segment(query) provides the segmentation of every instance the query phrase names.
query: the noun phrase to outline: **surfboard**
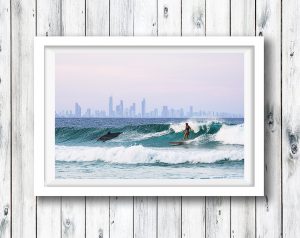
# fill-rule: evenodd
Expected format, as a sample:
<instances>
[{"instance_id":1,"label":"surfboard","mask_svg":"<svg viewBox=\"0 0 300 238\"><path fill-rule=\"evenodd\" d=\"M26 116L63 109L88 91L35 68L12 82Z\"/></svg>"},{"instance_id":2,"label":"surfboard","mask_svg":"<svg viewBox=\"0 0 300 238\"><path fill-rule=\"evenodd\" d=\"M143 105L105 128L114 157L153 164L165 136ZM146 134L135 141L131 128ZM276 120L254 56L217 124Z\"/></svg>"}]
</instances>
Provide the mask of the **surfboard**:
<instances>
[{"instance_id":1,"label":"surfboard","mask_svg":"<svg viewBox=\"0 0 300 238\"><path fill-rule=\"evenodd\" d=\"M175 141L173 142L169 142L169 144L174 145L183 145L187 143L184 141Z\"/></svg>"}]
</instances>

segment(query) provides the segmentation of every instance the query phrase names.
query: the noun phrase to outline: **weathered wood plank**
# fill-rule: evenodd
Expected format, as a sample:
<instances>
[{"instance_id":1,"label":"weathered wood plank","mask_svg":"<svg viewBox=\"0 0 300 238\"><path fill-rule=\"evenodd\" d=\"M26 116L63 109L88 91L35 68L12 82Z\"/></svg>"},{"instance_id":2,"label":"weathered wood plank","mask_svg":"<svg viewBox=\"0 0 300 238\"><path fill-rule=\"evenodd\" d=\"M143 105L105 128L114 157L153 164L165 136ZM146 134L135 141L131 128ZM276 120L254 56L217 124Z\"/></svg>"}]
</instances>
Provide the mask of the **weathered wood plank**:
<instances>
[{"instance_id":1,"label":"weathered wood plank","mask_svg":"<svg viewBox=\"0 0 300 238\"><path fill-rule=\"evenodd\" d=\"M158 1L158 35L163 36L180 36L181 34L181 0L161 0L163 1Z\"/></svg>"},{"instance_id":2,"label":"weathered wood plank","mask_svg":"<svg viewBox=\"0 0 300 238\"><path fill-rule=\"evenodd\" d=\"M133 197L110 197L110 238L129 238L133 237L133 231L134 227L133 218ZM115 36L133 36L133 0L110 0L110 35Z\"/></svg>"},{"instance_id":3,"label":"weathered wood plank","mask_svg":"<svg viewBox=\"0 0 300 238\"><path fill-rule=\"evenodd\" d=\"M61 237L61 197L37 197L37 236L42 238L47 237ZM61 34L61 5L59 0L48 1L46 0L39 0L36 7L37 9L37 36L57 36Z\"/></svg>"},{"instance_id":4,"label":"weathered wood plank","mask_svg":"<svg viewBox=\"0 0 300 238\"><path fill-rule=\"evenodd\" d=\"M105 36L109 35L109 0L86 0L86 35L91 36Z\"/></svg>"},{"instance_id":5,"label":"weathered wood plank","mask_svg":"<svg viewBox=\"0 0 300 238\"><path fill-rule=\"evenodd\" d=\"M300 191L299 186L300 174L299 161L300 157L299 153L300 123L300 102L299 98L300 88L300 45L300 24L299 20L300 14L300 5L298 0L289 0L287 1L283 1L282 16L282 100L282 150L282 179L283 218L283 237L299 237L300 231L300 217L299 213L300 203Z\"/></svg>"},{"instance_id":6,"label":"weathered wood plank","mask_svg":"<svg viewBox=\"0 0 300 238\"><path fill-rule=\"evenodd\" d=\"M157 36L157 0L134 0L134 35L137 36Z\"/></svg>"},{"instance_id":7,"label":"weathered wood plank","mask_svg":"<svg viewBox=\"0 0 300 238\"><path fill-rule=\"evenodd\" d=\"M86 237L90 237L109 238L109 197L87 197L86 200Z\"/></svg>"},{"instance_id":8,"label":"weathered wood plank","mask_svg":"<svg viewBox=\"0 0 300 238\"><path fill-rule=\"evenodd\" d=\"M86 237L90 237L109 238L109 197L86 197ZM86 36L109 36L109 0L100 0L102 1L94 0L86 0Z\"/></svg>"},{"instance_id":9,"label":"weathered wood plank","mask_svg":"<svg viewBox=\"0 0 300 238\"><path fill-rule=\"evenodd\" d=\"M11 58L10 51L11 44L10 33L10 1L6 0L0 2L0 20L1 24L0 33L0 192L0 237L7 238L11 236L11 197L10 189L11 187L11 175L10 177L11 169L11 106L10 102L11 94L11 79L10 75L11 71L11 66L10 62Z\"/></svg>"},{"instance_id":10,"label":"weathered wood plank","mask_svg":"<svg viewBox=\"0 0 300 238\"><path fill-rule=\"evenodd\" d=\"M205 0L182 0L182 35L185 36L204 36L205 34Z\"/></svg>"},{"instance_id":11,"label":"weathered wood plank","mask_svg":"<svg viewBox=\"0 0 300 238\"><path fill-rule=\"evenodd\" d=\"M62 2L62 35L69 36L80 36L85 35L85 0L61 0Z\"/></svg>"},{"instance_id":12,"label":"weathered wood plank","mask_svg":"<svg viewBox=\"0 0 300 238\"><path fill-rule=\"evenodd\" d=\"M62 217L61 221L62 223L61 234L63 238L84 238L85 236L85 198L83 197L63 197L62 200Z\"/></svg>"},{"instance_id":13,"label":"weathered wood plank","mask_svg":"<svg viewBox=\"0 0 300 238\"><path fill-rule=\"evenodd\" d=\"M207 197L206 202L206 237L230 237L230 197ZM223 36L230 35L230 0L211 0L206 2L206 35L211 36Z\"/></svg>"},{"instance_id":14,"label":"weathered wood plank","mask_svg":"<svg viewBox=\"0 0 300 238\"><path fill-rule=\"evenodd\" d=\"M162 238L166 237L171 238L180 238L181 236L181 197L159 197L158 200L158 220L157 224L158 228L157 235L158 238Z\"/></svg>"},{"instance_id":15,"label":"weathered wood plank","mask_svg":"<svg viewBox=\"0 0 300 238\"><path fill-rule=\"evenodd\" d=\"M110 200L110 238L132 238L133 236L133 198L131 197L111 197Z\"/></svg>"},{"instance_id":16,"label":"weathered wood plank","mask_svg":"<svg viewBox=\"0 0 300 238\"><path fill-rule=\"evenodd\" d=\"M177 238L181 237L181 197L158 197L157 220L157 237L160 238L168 237L169 238ZM158 1L158 36L181 36L181 0L164 0L162 1Z\"/></svg>"},{"instance_id":17,"label":"weathered wood plank","mask_svg":"<svg viewBox=\"0 0 300 238\"><path fill-rule=\"evenodd\" d=\"M156 238L157 236L157 197L137 197L135 198L134 199L134 237L137 238Z\"/></svg>"},{"instance_id":18,"label":"weathered wood plank","mask_svg":"<svg viewBox=\"0 0 300 238\"><path fill-rule=\"evenodd\" d=\"M228 36L230 33L230 0L208 0L210 1L206 1L206 35L209 36Z\"/></svg>"},{"instance_id":19,"label":"weathered wood plank","mask_svg":"<svg viewBox=\"0 0 300 238\"><path fill-rule=\"evenodd\" d=\"M182 238L205 237L205 197L182 197ZM182 0L182 36L205 36L205 0Z\"/></svg>"},{"instance_id":20,"label":"weathered wood plank","mask_svg":"<svg viewBox=\"0 0 300 238\"><path fill-rule=\"evenodd\" d=\"M205 218L206 220L205 213L205 197L183 197L182 200L182 238L190 238L205 237Z\"/></svg>"},{"instance_id":21,"label":"weathered wood plank","mask_svg":"<svg viewBox=\"0 0 300 238\"><path fill-rule=\"evenodd\" d=\"M134 197L134 238L157 238L157 197ZM135 36L157 36L157 0L134 0L134 13L133 11L134 18L134 27L133 31Z\"/></svg>"},{"instance_id":22,"label":"weathered wood plank","mask_svg":"<svg viewBox=\"0 0 300 238\"><path fill-rule=\"evenodd\" d=\"M110 0L110 35L113 36L132 36L133 34L133 0Z\"/></svg>"},{"instance_id":23,"label":"weathered wood plank","mask_svg":"<svg viewBox=\"0 0 300 238\"><path fill-rule=\"evenodd\" d=\"M37 200L37 237L40 238L45 238L49 237L53 238L57 238L61 237L61 197L38 197Z\"/></svg>"},{"instance_id":24,"label":"weathered wood plank","mask_svg":"<svg viewBox=\"0 0 300 238\"><path fill-rule=\"evenodd\" d=\"M36 237L36 199L33 192L33 114L33 36L35 36L35 20L36 16L35 1L31 0L24 1L18 0L11 0L11 6L12 48L12 138L12 219L12 237Z\"/></svg>"},{"instance_id":25,"label":"weathered wood plank","mask_svg":"<svg viewBox=\"0 0 300 238\"><path fill-rule=\"evenodd\" d=\"M256 229L257 237L281 237L281 148L281 1L257 0L256 5L256 35L264 35L265 43L265 93L265 159L265 196L256 199Z\"/></svg>"},{"instance_id":26,"label":"weathered wood plank","mask_svg":"<svg viewBox=\"0 0 300 238\"><path fill-rule=\"evenodd\" d=\"M73 237L79 238L85 237L85 197L62 197L62 216L61 223L62 237ZM85 0L62 0L62 34L68 36L85 36Z\"/></svg>"},{"instance_id":27,"label":"weathered wood plank","mask_svg":"<svg viewBox=\"0 0 300 238\"><path fill-rule=\"evenodd\" d=\"M245 237L249 238L251 237L255 237L255 198L251 197L231 197L231 237ZM238 0L231 0L231 35L236 36L255 36L255 2L251 0L246 0L242 1Z\"/></svg>"}]
</instances>

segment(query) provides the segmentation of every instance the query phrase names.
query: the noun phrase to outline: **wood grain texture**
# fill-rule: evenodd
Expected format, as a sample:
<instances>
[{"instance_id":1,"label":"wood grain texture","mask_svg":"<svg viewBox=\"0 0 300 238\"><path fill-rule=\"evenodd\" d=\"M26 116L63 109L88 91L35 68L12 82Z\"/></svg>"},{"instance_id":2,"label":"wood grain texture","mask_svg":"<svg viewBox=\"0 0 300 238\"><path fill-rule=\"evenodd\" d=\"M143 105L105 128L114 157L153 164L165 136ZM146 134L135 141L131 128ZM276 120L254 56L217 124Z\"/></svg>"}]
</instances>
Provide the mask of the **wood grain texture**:
<instances>
[{"instance_id":1,"label":"wood grain texture","mask_svg":"<svg viewBox=\"0 0 300 238\"><path fill-rule=\"evenodd\" d=\"M157 236L157 197L137 197L135 198L134 199L134 237L137 238L156 238Z\"/></svg>"},{"instance_id":2,"label":"wood grain texture","mask_svg":"<svg viewBox=\"0 0 300 238\"><path fill-rule=\"evenodd\" d=\"M110 200L110 237L113 238L132 238L133 236L133 198L131 197L111 197Z\"/></svg>"},{"instance_id":3,"label":"wood grain texture","mask_svg":"<svg viewBox=\"0 0 300 238\"><path fill-rule=\"evenodd\" d=\"M282 65L282 118L283 122L282 133L282 163L283 167L282 174L282 178L283 218L283 237L298 237L300 233L300 216L298 212L300 205L300 191L299 186L300 172L299 163L300 155L299 151L300 125L300 102L299 98L300 88L300 73L299 69L300 55L300 24L299 20L300 14L300 1L292 0L287 1L283 2L282 15Z\"/></svg>"},{"instance_id":4,"label":"wood grain texture","mask_svg":"<svg viewBox=\"0 0 300 238\"><path fill-rule=\"evenodd\" d=\"M158 211L157 232L157 237L160 238L166 238L164 237L173 238L180 238L181 236L181 197L159 197L158 200Z\"/></svg>"},{"instance_id":5,"label":"wood grain texture","mask_svg":"<svg viewBox=\"0 0 300 238\"><path fill-rule=\"evenodd\" d=\"M207 197L206 202L206 237L220 237L224 238L226 237L230 237L230 219L230 197ZM206 36L216 36L220 35L223 36L230 35L230 0L211 0L206 2Z\"/></svg>"},{"instance_id":6,"label":"wood grain texture","mask_svg":"<svg viewBox=\"0 0 300 238\"><path fill-rule=\"evenodd\" d=\"M255 237L255 198L251 197L231 197L231 238L242 237L247 237L245 238ZM242 1L238 0L231 0L231 36L254 36L256 27L255 26L255 2L251 0L246 0Z\"/></svg>"},{"instance_id":7,"label":"wood grain texture","mask_svg":"<svg viewBox=\"0 0 300 238\"><path fill-rule=\"evenodd\" d=\"M157 36L157 0L134 0L134 35L137 36Z\"/></svg>"},{"instance_id":8,"label":"wood grain texture","mask_svg":"<svg viewBox=\"0 0 300 238\"><path fill-rule=\"evenodd\" d=\"M265 172L265 196L256 199L256 231L257 237L281 237L281 178L281 1L257 0L256 5L256 34L264 36L265 44L265 65L264 69L265 85Z\"/></svg>"},{"instance_id":9,"label":"wood grain texture","mask_svg":"<svg viewBox=\"0 0 300 238\"><path fill-rule=\"evenodd\" d=\"M110 0L110 35L113 36L132 36L133 34L133 0Z\"/></svg>"},{"instance_id":10,"label":"wood grain texture","mask_svg":"<svg viewBox=\"0 0 300 238\"><path fill-rule=\"evenodd\" d=\"M158 2L158 35L163 36L180 36L181 34L181 0L161 0L159 1Z\"/></svg>"},{"instance_id":11,"label":"wood grain texture","mask_svg":"<svg viewBox=\"0 0 300 238\"><path fill-rule=\"evenodd\" d=\"M158 197L157 218L157 237L160 238L168 237L169 238L177 238L181 237L181 197ZM158 36L181 36L181 0L162 0L158 2Z\"/></svg>"},{"instance_id":12,"label":"wood grain texture","mask_svg":"<svg viewBox=\"0 0 300 238\"><path fill-rule=\"evenodd\" d=\"M205 197L182 197L182 238L190 238L205 237L205 224L206 220L205 213Z\"/></svg>"},{"instance_id":13,"label":"wood grain texture","mask_svg":"<svg viewBox=\"0 0 300 238\"><path fill-rule=\"evenodd\" d=\"M86 237L109 238L110 232L109 218L110 210L109 212L110 201L109 197L86 197ZM86 0L86 36L109 36L109 0L100 0L102 1L94 0Z\"/></svg>"},{"instance_id":14,"label":"wood grain texture","mask_svg":"<svg viewBox=\"0 0 300 238\"><path fill-rule=\"evenodd\" d=\"M62 216L61 223L62 237L66 237L79 238L85 237L85 218L86 220L85 211L85 197L62 197ZM85 0L62 0L62 34L68 36L85 36Z\"/></svg>"},{"instance_id":15,"label":"wood grain texture","mask_svg":"<svg viewBox=\"0 0 300 238\"><path fill-rule=\"evenodd\" d=\"M37 200L37 238L50 237L61 237L61 197L38 197ZM37 30L37 36L59 36L62 30L61 27L61 5L60 0L54 0L50 1L44 0L38 0L37 3L37 24L36 22Z\"/></svg>"},{"instance_id":16,"label":"wood grain texture","mask_svg":"<svg viewBox=\"0 0 300 238\"><path fill-rule=\"evenodd\" d=\"M84 238L85 236L85 198L83 197L63 197L62 200L62 204L61 233L62 231L61 236L63 238Z\"/></svg>"},{"instance_id":17,"label":"wood grain texture","mask_svg":"<svg viewBox=\"0 0 300 238\"><path fill-rule=\"evenodd\" d=\"M22 0L13 0L11 3L12 6L11 17L12 37L11 41L12 43L12 89L12 237L36 237L36 199L33 192L33 101L33 38L35 34L36 12L34 0L20 1Z\"/></svg>"},{"instance_id":18,"label":"wood grain texture","mask_svg":"<svg viewBox=\"0 0 300 238\"><path fill-rule=\"evenodd\" d=\"M109 238L109 197L87 197L86 200L86 237L88 237Z\"/></svg>"},{"instance_id":19,"label":"wood grain texture","mask_svg":"<svg viewBox=\"0 0 300 238\"><path fill-rule=\"evenodd\" d=\"M10 62L11 58L10 49L11 49L10 28L10 1L6 0L4 1L0 1L0 20L1 24L0 31L0 238L6 238L10 237L11 229L11 177L10 178L11 170L11 81L10 72L11 66Z\"/></svg>"},{"instance_id":20,"label":"wood grain texture","mask_svg":"<svg viewBox=\"0 0 300 238\"><path fill-rule=\"evenodd\" d=\"M49 237L54 238L60 238L62 233L61 228L61 197L39 197L37 200L37 218L36 222L37 236L39 238Z\"/></svg>"},{"instance_id":21,"label":"wood grain texture","mask_svg":"<svg viewBox=\"0 0 300 238\"><path fill-rule=\"evenodd\" d=\"M228 36L230 33L230 0L208 0L210 1L206 1L206 35L209 36Z\"/></svg>"},{"instance_id":22,"label":"wood grain texture","mask_svg":"<svg viewBox=\"0 0 300 238\"><path fill-rule=\"evenodd\" d=\"M86 0L86 35L89 36L108 36L109 34L109 0Z\"/></svg>"},{"instance_id":23,"label":"wood grain texture","mask_svg":"<svg viewBox=\"0 0 300 238\"><path fill-rule=\"evenodd\" d=\"M206 230L205 203L205 197L182 197L182 202L181 206L182 212L182 238L188 238L205 237ZM182 36L205 36L205 0L182 0Z\"/></svg>"},{"instance_id":24,"label":"wood grain texture","mask_svg":"<svg viewBox=\"0 0 300 238\"><path fill-rule=\"evenodd\" d=\"M134 237L137 238L157 238L157 197L135 197L134 200ZM158 32L157 31L157 0L134 0L134 13L133 11L134 19L134 36L157 36Z\"/></svg>"},{"instance_id":25,"label":"wood grain texture","mask_svg":"<svg viewBox=\"0 0 300 238\"><path fill-rule=\"evenodd\" d=\"M205 34L206 17L205 16L205 0L182 0L182 35L185 36L204 36Z\"/></svg>"}]
</instances>

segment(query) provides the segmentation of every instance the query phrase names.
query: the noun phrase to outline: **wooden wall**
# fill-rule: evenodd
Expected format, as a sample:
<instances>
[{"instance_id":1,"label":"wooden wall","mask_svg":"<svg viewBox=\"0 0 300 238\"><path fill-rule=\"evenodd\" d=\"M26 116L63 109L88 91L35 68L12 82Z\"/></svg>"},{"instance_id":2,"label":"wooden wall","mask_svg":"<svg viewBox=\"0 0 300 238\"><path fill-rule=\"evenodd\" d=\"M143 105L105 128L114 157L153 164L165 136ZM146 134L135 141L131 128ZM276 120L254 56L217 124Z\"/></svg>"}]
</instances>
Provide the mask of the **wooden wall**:
<instances>
[{"instance_id":1,"label":"wooden wall","mask_svg":"<svg viewBox=\"0 0 300 238\"><path fill-rule=\"evenodd\" d=\"M300 237L300 170L299 166L300 106L300 5L299 0L119 0L0 0L0 238L17 237L32 238L61 237L136 238L223 237ZM265 41L265 197L252 197L132 197L33 197L33 38L35 36L125 36L195 36L264 35Z\"/></svg>"}]
</instances>

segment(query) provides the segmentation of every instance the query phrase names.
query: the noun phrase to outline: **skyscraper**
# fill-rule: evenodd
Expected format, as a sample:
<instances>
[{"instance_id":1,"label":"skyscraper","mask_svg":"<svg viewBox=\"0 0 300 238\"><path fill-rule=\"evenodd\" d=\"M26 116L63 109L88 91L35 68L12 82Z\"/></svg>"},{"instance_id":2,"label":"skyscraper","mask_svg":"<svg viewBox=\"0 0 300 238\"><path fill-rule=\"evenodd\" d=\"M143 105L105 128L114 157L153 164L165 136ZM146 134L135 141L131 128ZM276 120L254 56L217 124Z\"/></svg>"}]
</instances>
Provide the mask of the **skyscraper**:
<instances>
[{"instance_id":1,"label":"skyscraper","mask_svg":"<svg viewBox=\"0 0 300 238\"><path fill-rule=\"evenodd\" d=\"M145 99L143 99L141 105L141 110L142 118L144 118L146 114L146 103Z\"/></svg>"},{"instance_id":2,"label":"skyscraper","mask_svg":"<svg viewBox=\"0 0 300 238\"><path fill-rule=\"evenodd\" d=\"M81 107L80 106L76 101L75 106L75 117L77 118L81 117Z\"/></svg>"},{"instance_id":3,"label":"skyscraper","mask_svg":"<svg viewBox=\"0 0 300 238\"><path fill-rule=\"evenodd\" d=\"M113 98L111 95L109 98L109 117L113 117Z\"/></svg>"},{"instance_id":4,"label":"skyscraper","mask_svg":"<svg viewBox=\"0 0 300 238\"><path fill-rule=\"evenodd\" d=\"M189 116L192 117L193 115L193 106L190 106L189 111Z\"/></svg>"},{"instance_id":5,"label":"skyscraper","mask_svg":"<svg viewBox=\"0 0 300 238\"><path fill-rule=\"evenodd\" d=\"M161 115L164 119L165 118L169 117L169 113L168 106L163 106L162 112Z\"/></svg>"}]
</instances>

